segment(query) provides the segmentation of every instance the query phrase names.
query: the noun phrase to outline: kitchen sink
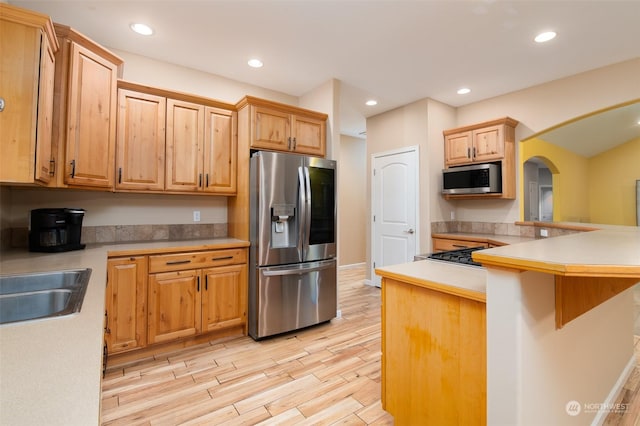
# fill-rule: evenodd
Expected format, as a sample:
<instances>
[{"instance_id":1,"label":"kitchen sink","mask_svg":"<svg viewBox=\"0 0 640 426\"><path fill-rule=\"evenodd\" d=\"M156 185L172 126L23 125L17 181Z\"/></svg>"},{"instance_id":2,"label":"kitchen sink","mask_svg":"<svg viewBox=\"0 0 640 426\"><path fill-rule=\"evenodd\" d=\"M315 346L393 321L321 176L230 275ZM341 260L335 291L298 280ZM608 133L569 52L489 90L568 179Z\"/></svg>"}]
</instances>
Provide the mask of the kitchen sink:
<instances>
[{"instance_id":1,"label":"kitchen sink","mask_svg":"<svg viewBox=\"0 0 640 426\"><path fill-rule=\"evenodd\" d=\"M78 269L37 273L6 275L0 276L0 324L12 323L31 320L57 317L69 315L80 311L91 273L91 269Z\"/></svg>"}]
</instances>

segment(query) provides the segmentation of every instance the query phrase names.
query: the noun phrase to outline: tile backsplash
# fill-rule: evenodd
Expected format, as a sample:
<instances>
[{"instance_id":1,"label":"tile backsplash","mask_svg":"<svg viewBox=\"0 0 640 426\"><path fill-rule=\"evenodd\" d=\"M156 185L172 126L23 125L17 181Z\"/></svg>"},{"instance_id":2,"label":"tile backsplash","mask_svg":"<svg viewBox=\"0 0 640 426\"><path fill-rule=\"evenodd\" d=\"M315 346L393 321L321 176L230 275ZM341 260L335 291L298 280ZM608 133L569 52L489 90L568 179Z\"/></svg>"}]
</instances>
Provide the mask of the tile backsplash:
<instances>
[{"instance_id":1,"label":"tile backsplash","mask_svg":"<svg viewBox=\"0 0 640 426\"><path fill-rule=\"evenodd\" d=\"M186 224L164 225L120 225L98 226L83 226L81 241L86 244L155 241L167 241L193 239L216 238L223 238L228 236L227 223L217 223L215 224ZM3 238L3 248L21 248L28 247L28 228L13 228L8 230L11 238ZM6 229L3 235L7 234Z\"/></svg>"}]
</instances>

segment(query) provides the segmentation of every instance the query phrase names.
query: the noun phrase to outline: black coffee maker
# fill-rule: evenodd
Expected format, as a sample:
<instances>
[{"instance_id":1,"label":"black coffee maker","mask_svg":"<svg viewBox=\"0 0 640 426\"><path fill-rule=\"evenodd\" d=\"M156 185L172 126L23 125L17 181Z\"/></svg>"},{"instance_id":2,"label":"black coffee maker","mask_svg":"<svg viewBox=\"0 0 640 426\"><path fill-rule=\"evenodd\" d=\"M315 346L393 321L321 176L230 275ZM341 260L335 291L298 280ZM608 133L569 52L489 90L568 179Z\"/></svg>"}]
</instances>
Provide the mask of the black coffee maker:
<instances>
[{"instance_id":1,"label":"black coffee maker","mask_svg":"<svg viewBox=\"0 0 640 426\"><path fill-rule=\"evenodd\" d=\"M30 215L29 242L29 250L33 252L60 252L84 249L86 244L81 244L81 234L83 217L85 212L85 209L63 208L47 208L31 210Z\"/></svg>"}]
</instances>

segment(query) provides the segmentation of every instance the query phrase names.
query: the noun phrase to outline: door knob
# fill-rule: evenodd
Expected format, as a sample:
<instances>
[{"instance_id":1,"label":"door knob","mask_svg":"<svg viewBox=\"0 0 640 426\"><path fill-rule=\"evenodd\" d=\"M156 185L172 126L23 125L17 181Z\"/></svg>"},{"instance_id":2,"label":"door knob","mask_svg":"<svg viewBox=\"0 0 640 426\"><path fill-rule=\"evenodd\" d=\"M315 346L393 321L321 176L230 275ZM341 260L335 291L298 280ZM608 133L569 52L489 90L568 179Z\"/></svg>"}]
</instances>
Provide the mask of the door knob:
<instances>
[{"instance_id":1,"label":"door knob","mask_svg":"<svg viewBox=\"0 0 640 426\"><path fill-rule=\"evenodd\" d=\"M406 233L413 234L415 231L412 229L408 229L410 230L404 231Z\"/></svg>"}]
</instances>

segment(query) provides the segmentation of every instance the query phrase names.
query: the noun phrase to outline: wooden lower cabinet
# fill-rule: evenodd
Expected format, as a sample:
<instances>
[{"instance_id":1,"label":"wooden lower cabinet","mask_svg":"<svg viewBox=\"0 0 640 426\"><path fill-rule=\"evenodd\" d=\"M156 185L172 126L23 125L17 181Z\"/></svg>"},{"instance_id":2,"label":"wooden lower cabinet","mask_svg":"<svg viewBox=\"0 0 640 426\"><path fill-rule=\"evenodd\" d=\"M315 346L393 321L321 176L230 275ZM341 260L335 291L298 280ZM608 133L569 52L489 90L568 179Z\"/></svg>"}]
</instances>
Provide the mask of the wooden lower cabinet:
<instances>
[{"instance_id":1,"label":"wooden lower cabinet","mask_svg":"<svg viewBox=\"0 0 640 426\"><path fill-rule=\"evenodd\" d=\"M382 292L382 407L393 416L395 425L486 425L486 303L383 277Z\"/></svg>"},{"instance_id":2,"label":"wooden lower cabinet","mask_svg":"<svg viewBox=\"0 0 640 426\"><path fill-rule=\"evenodd\" d=\"M485 242L472 241L464 240L452 239L436 238L432 238L433 247L433 251L436 252L454 250L476 247L489 248L489 244Z\"/></svg>"},{"instance_id":3,"label":"wooden lower cabinet","mask_svg":"<svg viewBox=\"0 0 640 426\"><path fill-rule=\"evenodd\" d=\"M105 338L109 355L110 354L142 348L147 345L147 328L146 311L147 289L147 256L135 256L130 257L112 258L108 259L107 273Z\"/></svg>"},{"instance_id":4,"label":"wooden lower cabinet","mask_svg":"<svg viewBox=\"0 0 640 426\"><path fill-rule=\"evenodd\" d=\"M225 267L210 268L203 271L205 286L202 298L202 333L232 327L242 326L246 334L247 322L247 267L243 265L230 265Z\"/></svg>"}]
</instances>

